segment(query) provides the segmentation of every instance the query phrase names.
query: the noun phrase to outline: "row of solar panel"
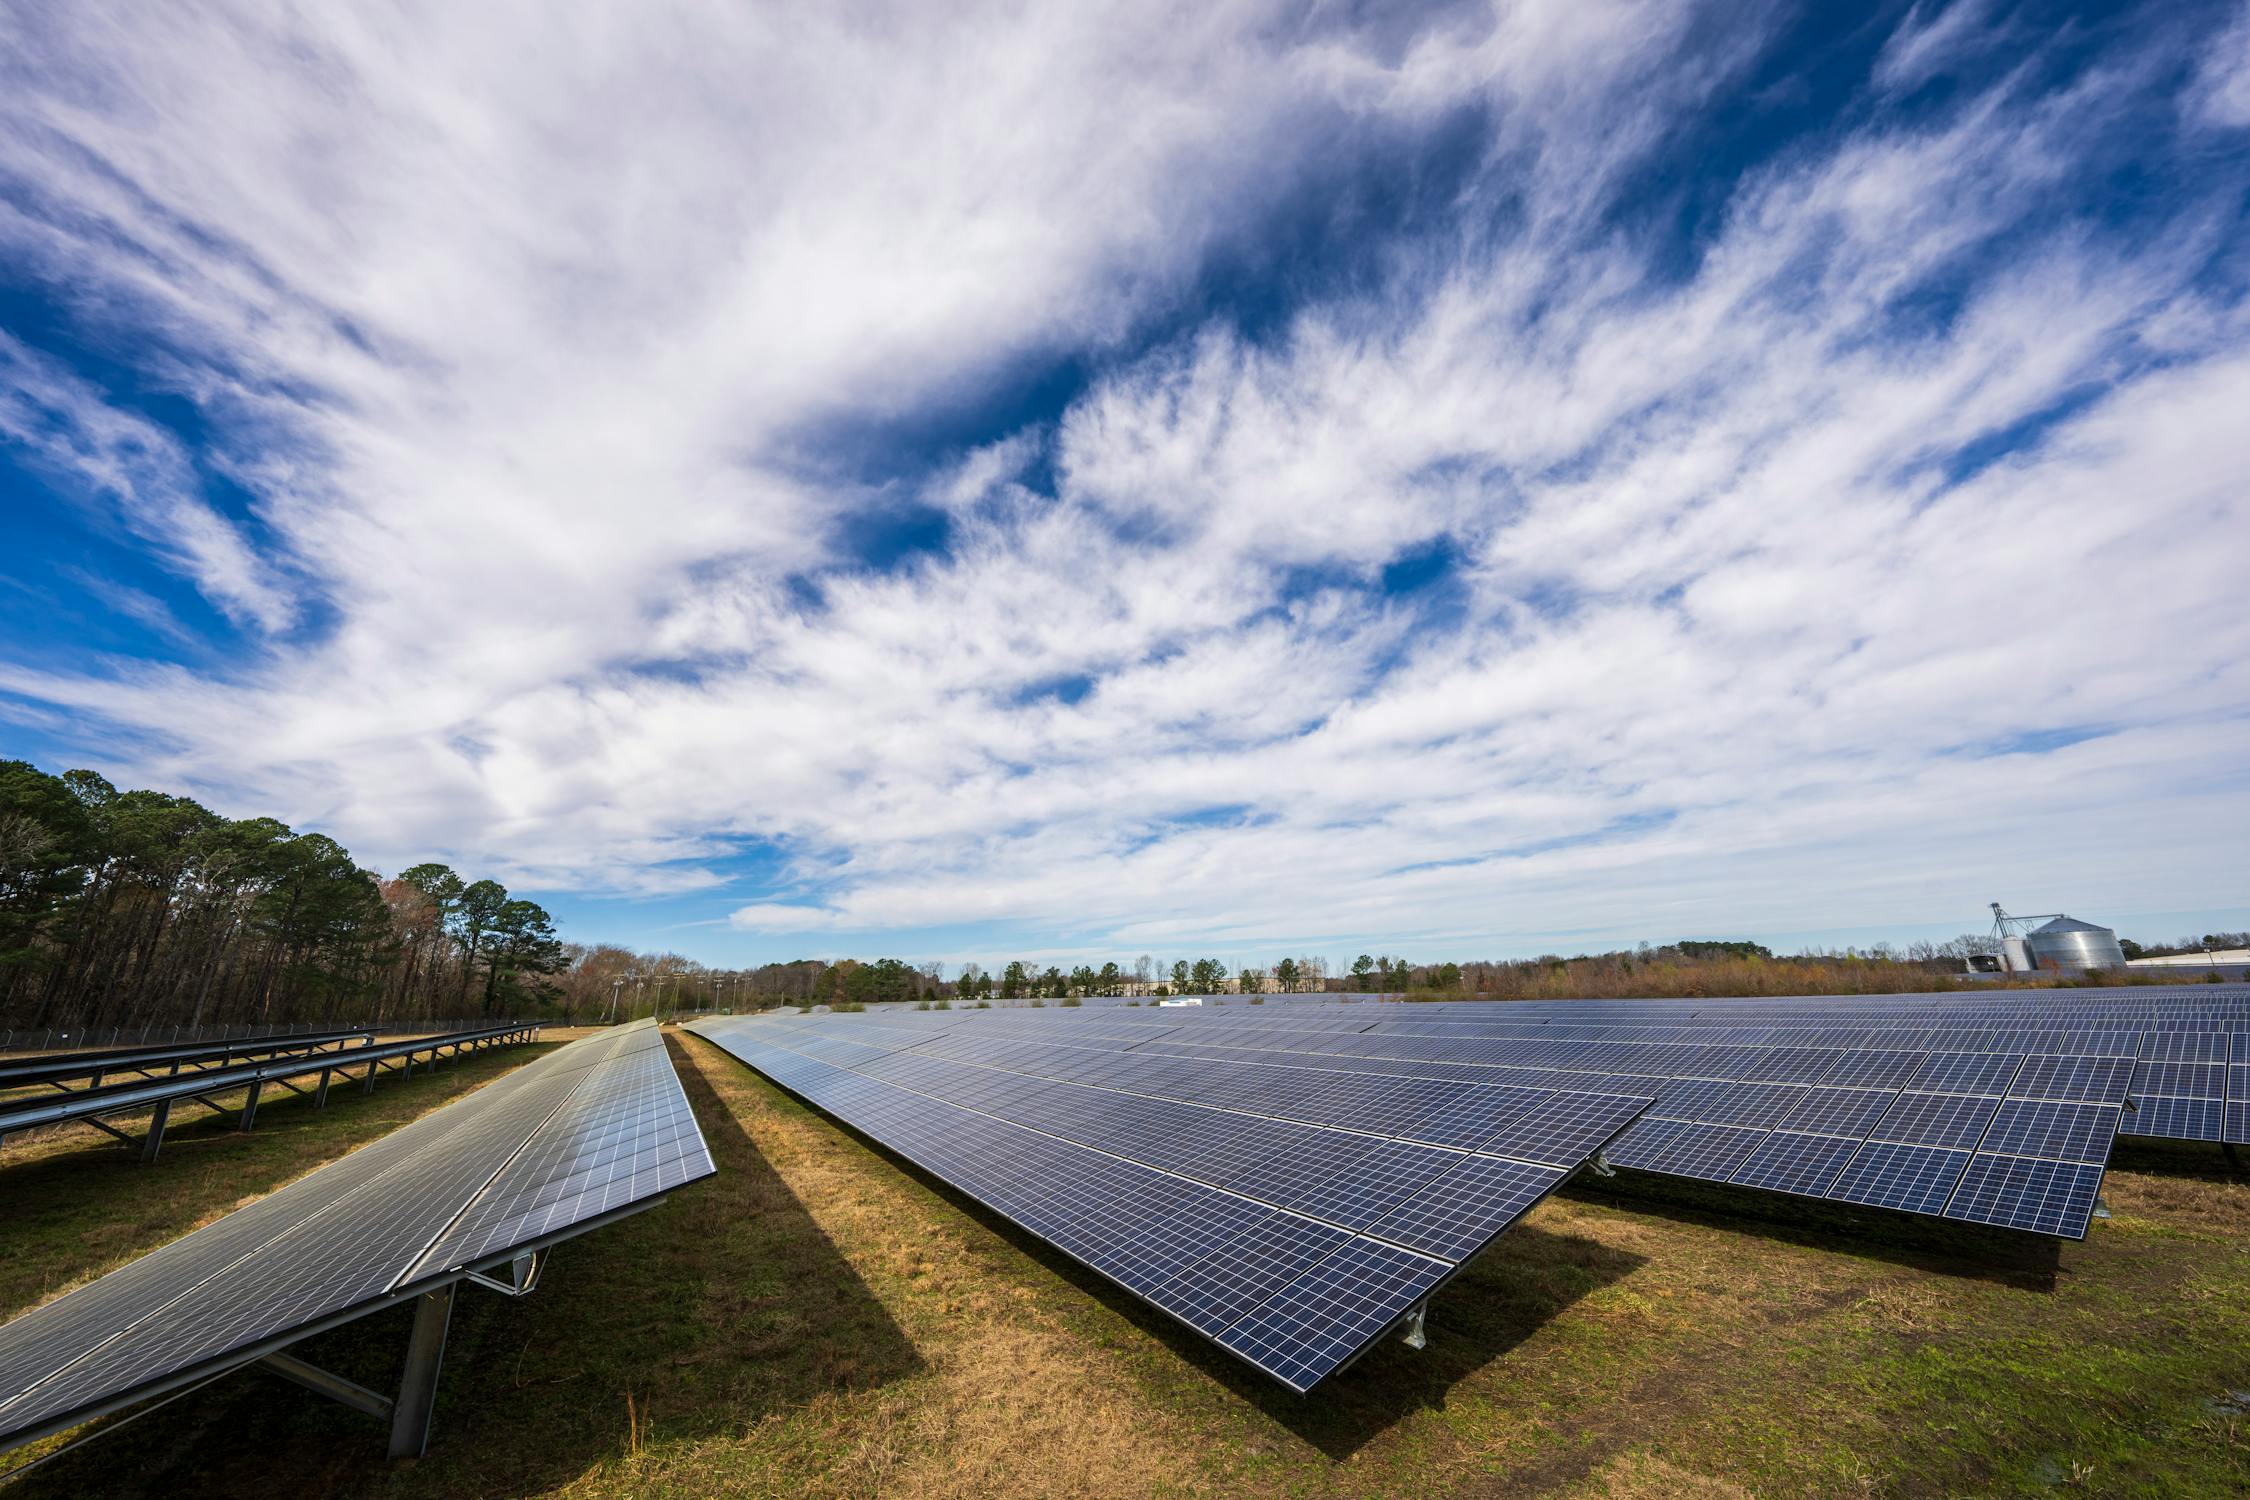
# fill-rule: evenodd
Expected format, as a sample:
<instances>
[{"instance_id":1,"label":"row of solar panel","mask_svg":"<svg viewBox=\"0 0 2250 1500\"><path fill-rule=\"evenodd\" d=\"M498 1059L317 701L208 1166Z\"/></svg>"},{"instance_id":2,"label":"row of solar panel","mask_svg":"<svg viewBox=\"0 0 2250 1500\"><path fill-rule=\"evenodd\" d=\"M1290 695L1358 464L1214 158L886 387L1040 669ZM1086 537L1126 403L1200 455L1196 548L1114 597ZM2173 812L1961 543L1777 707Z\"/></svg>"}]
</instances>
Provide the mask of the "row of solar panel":
<instances>
[{"instance_id":1,"label":"row of solar panel","mask_svg":"<svg viewBox=\"0 0 2250 1500\"><path fill-rule=\"evenodd\" d=\"M257 1357L310 1331L414 1295L713 1171L656 1029L645 1024L570 1044L130 1264L0 1327L0 1446L14 1445Z\"/></svg>"},{"instance_id":2,"label":"row of solar panel","mask_svg":"<svg viewBox=\"0 0 2250 1500\"><path fill-rule=\"evenodd\" d=\"M98 1085L104 1078L129 1073L144 1075L246 1059L314 1051L371 1040L373 1031L359 1028L310 1034L252 1036L217 1042L151 1045L66 1053L37 1053L0 1060L0 1090L41 1085L63 1086L86 1079Z\"/></svg>"},{"instance_id":3,"label":"row of solar panel","mask_svg":"<svg viewBox=\"0 0 2250 1500\"><path fill-rule=\"evenodd\" d=\"M1731 1080L1654 1080L1511 1070L1484 1064L1218 1046L1172 1040L1192 1026L1143 1042L1108 1040L1090 1026L1082 1046L995 1034L973 1015L948 1027L882 1027L879 1034L920 1054L1167 1098L1233 1102L1257 1114L1342 1123L1363 1119L1408 1132L1430 1128L1391 1113L1431 1088L1507 1092L1560 1084L1593 1093L1655 1089L1658 1103L1609 1153L1616 1163L1665 1174L2074 1237L2087 1232L2132 1064L2121 1059L1894 1053L1863 1055L1842 1087ZM878 1027L784 1018L775 1024L807 1035L878 1039ZM1336 1037L1315 1035L1309 1045L1325 1049Z\"/></svg>"},{"instance_id":4,"label":"row of solar panel","mask_svg":"<svg viewBox=\"0 0 2250 1500\"><path fill-rule=\"evenodd\" d=\"M1472 1035L1458 1041L1427 1027L1401 1032L1388 1023L1359 1022L1360 1031L1300 1030L1267 1024L1167 1020L1139 1028L1074 1024L1071 1020L1010 1017L993 1021L971 1012L972 1020L897 1027L901 1035L925 1035L974 1023L979 1030L1030 1037L1065 1036L1163 1048L1194 1034L1216 1049L1311 1053L1552 1071L1582 1087L1616 1086L1584 1082L1584 1078L1790 1082L1833 1087L1898 1085L1921 1089L1945 1087L1898 1074L1916 1059L1959 1059L1947 1067L2013 1067L2020 1053L1934 1047L1928 1042L1959 1038L1963 1033L1916 1031L1917 1047L1855 1047L1831 1039L1822 1045L1756 1046L1733 1043L1674 1044L1630 1041L1503 1042ZM2250 1034L2152 1032L2133 1035L2130 1046L2082 1055L2098 1059L2103 1097L2130 1097L2138 1107L2120 1123L2127 1136L2250 1143ZM2082 1044L2083 1032L2017 1033L2049 1049ZM2128 1081L2116 1092L2106 1085L2120 1071Z\"/></svg>"},{"instance_id":5,"label":"row of solar panel","mask_svg":"<svg viewBox=\"0 0 2250 1500\"><path fill-rule=\"evenodd\" d=\"M1558 1096L1552 1092L1445 1090L1419 1112L1427 1138L1507 1145L1514 1158L1390 1135L1274 1119L1211 1099L1192 1103L1013 1073L885 1046L873 1027L855 1028L848 1039L739 1020L692 1027L739 1058L1125 1287L1294 1389L1304 1391L1351 1360L1644 1109L1647 1099Z\"/></svg>"}]
</instances>

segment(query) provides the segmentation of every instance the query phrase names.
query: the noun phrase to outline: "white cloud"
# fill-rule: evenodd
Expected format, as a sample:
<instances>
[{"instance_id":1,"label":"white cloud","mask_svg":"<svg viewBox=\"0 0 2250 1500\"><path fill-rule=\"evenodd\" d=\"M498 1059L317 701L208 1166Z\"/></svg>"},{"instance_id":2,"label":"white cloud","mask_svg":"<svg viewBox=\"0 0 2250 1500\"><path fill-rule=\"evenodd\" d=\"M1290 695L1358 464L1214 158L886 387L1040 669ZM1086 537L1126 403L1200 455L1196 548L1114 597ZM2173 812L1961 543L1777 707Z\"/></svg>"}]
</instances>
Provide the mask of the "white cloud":
<instances>
[{"instance_id":1,"label":"white cloud","mask_svg":"<svg viewBox=\"0 0 2250 1500\"><path fill-rule=\"evenodd\" d=\"M288 626L294 607L268 564L256 555L234 524L199 497L200 482L179 440L164 426L107 403L92 385L0 330L0 441L15 445L60 480L60 488L85 493L112 515L106 516L150 544L165 561L193 580L226 613L270 631ZM158 603L143 596L124 610L155 624L146 607Z\"/></svg>"},{"instance_id":2,"label":"white cloud","mask_svg":"<svg viewBox=\"0 0 2250 1500\"><path fill-rule=\"evenodd\" d=\"M1611 220L1622 186L1738 75L1758 38L1692 47L1681 8L1569 3L1390 32L1288 24L1250 7L1060 11L1032 22L657 10L625 28L562 19L536 57L516 45L530 19L448 7L392 29L361 15L64 19L32 39L55 83L10 102L0 168L36 198L3 232L60 281L165 334L165 375L215 414L267 527L338 611L334 633L223 682L176 668L81 676L0 666L0 689L157 739L132 768L320 823L378 862L445 853L524 883L671 892L701 888L744 836L795 851L785 890L739 907L736 931L882 945L887 933L999 921L1108 950L1317 941L1504 946L1574 931L1621 936L1925 919L1989 900L2199 908L2243 841L2250 623L2238 606L2250 381L2240 317L2196 282L2212 228L2128 244L2056 220L2049 209L2139 85L2129 60L2048 96L2012 79L1914 126L1881 120L1749 176L1688 264ZM1404 146L1473 108L1487 133L1455 224L1381 246L1380 271L1254 335L1219 317L1152 351L1136 342L1217 254L1237 254L1332 161ZM1059 423L1026 425L873 496L829 445L969 409L1017 363L1065 351L1097 374ZM831 552L838 517L911 496L951 518L948 554L874 572ZM1877 68L1901 90L1959 51L1976 6L1912 15ZM1390 600L1367 586L1393 558L1443 536L1459 563L1434 600ZM2061 416L2031 447L1960 480L1958 454ZM1989 753L2052 731L2101 733L2050 755ZM1901 307L1935 285L1960 301L1941 318Z\"/></svg>"},{"instance_id":3,"label":"white cloud","mask_svg":"<svg viewBox=\"0 0 2250 1500\"><path fill-rule=\"evenodd\" d=\"M1997 44L2006 34L1993 26L1992 0L1918 0L1878 56L1873 72L1874 81L1882 88L1907 91L1943 72L1965 55Z\"/></svg>"},{"instance_id":4,"label":"white cloud","mask_svg":"<svg viewBox=\"0 0 2250 1500\"><path fill-rule=\"evenodd\" d=\"M2224 127L2250 127L2250 0L2238 0L2235 17L2223 33L2214 39L2202 57L2194 86L2188 91L2187 101L2193 113L2209 124Z\"/></svg>"}]
</instances>

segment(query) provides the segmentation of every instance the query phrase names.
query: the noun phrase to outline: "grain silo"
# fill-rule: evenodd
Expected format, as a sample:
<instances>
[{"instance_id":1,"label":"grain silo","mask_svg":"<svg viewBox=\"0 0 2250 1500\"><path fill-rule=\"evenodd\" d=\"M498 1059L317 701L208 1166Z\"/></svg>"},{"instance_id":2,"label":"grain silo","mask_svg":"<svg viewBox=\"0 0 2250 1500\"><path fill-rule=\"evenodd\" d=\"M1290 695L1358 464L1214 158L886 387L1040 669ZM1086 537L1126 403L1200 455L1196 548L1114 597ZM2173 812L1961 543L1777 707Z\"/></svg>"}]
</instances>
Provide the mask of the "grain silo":
<instances>
[{"instance_id":1,"label":"grain silo","mask_svg":"<svg viewBox=\"0 0 2250 1500\"><path fill-rule=\"evenodd\" d=\"M2127 964L2114 931L2060 915L2028 933L2027 944L2033 964L2040 970L2123 970Z\"/></svg>"}]
</instances>

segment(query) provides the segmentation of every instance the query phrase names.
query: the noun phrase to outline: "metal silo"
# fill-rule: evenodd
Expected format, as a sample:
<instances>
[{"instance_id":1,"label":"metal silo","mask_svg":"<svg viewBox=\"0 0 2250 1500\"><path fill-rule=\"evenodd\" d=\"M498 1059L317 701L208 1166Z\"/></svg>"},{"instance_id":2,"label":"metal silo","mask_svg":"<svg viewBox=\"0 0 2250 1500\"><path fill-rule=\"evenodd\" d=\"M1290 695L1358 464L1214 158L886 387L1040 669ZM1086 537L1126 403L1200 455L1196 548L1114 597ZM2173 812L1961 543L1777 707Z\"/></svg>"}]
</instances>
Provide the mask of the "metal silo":
<instances>
[{"instance_id":1,"label":"metal silo","mask_svg":"<svg viewBox=\"0 0 2250 1500\"><path fill-rule=\"evenodd\" d=\"M2092 970L2125 969L2126 961L2113 930L2079 921L2067 916L2058 916L2028 934L2028 946L2036 967L2041 970Z\"/></svg>"}]
</instances>

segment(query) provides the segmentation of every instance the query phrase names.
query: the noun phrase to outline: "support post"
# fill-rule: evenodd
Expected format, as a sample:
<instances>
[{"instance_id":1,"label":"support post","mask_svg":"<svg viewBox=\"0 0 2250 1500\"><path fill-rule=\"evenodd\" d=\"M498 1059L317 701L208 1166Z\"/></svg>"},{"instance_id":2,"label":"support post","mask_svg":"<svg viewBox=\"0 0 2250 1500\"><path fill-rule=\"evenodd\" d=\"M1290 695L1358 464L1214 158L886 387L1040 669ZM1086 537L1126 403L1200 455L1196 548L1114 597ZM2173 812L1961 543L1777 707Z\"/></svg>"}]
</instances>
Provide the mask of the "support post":
<instances>
[{"instance_id":1,"label":"support post","mask_svg":"<svg viewBox=\"0 0 2250 1500\"><path fill-rule=\"evenodd\" d=\"M388 1454L391 1459L419 1458L426 1450L455 1287L454 1282L422 1295L417 1301L413 1328L400 1389L392 1410L392 1423Z\"/></svg>"},{"instance_id":2,"label":"support post","mask_svg":"<svg viewBox=\"0 0 2250 1500\"><path fill-rule=\"evenodd\" d=\"M154 1163L158 1156L167 1124L172 1101L166 1099L158 1102L148 1126L141 1150L140 1163L145 1166Z\"/></svg>"},{"instance_id":3,"label":"support post","mask_svg":"<svg viewBox=\"0 0 2250 1500\"><path fill-rule=\"evenodd\" d=\"M237 1128L242 1131L248 1131L253 1127L257 1108L262 1090L263 1080L251 1082L246 1100L242 1108Z\"/></svg>"},{"instance_id":4,"label":"support post","mask_svg":"<svg viewBox=\"0 0 2250 1500\"><path fill-rule=\"evenodd\" d=\"M331 1080L333 1070L324 1068L320 1073L314 1097L314 1108L319 1109L324 1108Z\"/></svg>"},{"instance_id":5,"label":"support post","mask_svg":"<svg viewBox=\"0 0 2250 1500\"><path fill-rule=\"evenodd\" d=\"M393 1416L394 1403L389 1399L285 1352L278 1351L262 1357L259 1363L282 1377L358 1411L381 1420Z\"/></svg>"}]
</instances>

